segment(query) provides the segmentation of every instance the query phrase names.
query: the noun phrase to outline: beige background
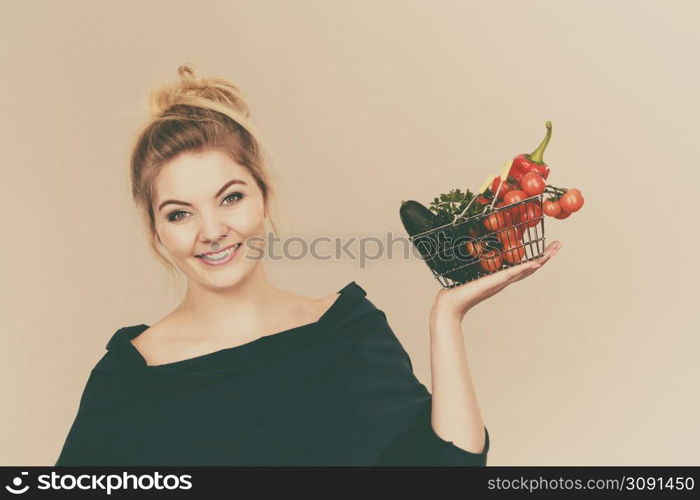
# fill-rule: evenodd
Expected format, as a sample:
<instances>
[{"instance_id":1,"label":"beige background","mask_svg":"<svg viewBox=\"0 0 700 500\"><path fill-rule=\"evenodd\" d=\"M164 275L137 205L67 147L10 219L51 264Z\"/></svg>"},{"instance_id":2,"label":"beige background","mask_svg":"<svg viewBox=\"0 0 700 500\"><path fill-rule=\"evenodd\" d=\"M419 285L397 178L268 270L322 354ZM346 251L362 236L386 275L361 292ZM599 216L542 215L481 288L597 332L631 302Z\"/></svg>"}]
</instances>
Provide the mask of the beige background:
<instances>
[{"instance_id":1,"label":"beige background","mask_svg":"<svg viewBox=\"0 0 700 500\"><path fill-rule=\"evenodd\" d=\"M0 5L2 204L1 366L2 414L0 464L53 465L76 411L84 385L112 333L122 326L154 322L176 305L180 296L146 246L128 193L127 166L130 142L145 117L146 96L152 86L174 77L177 65L190 61L203 74L229 77L242 87L253 110L253 120L266 136L282 192L283 234L299 236L405 236L397 213L401 198L425 202L455 187L475 189L508 158L535 149L550 119L555 131L546 155L552 185L581 188L587 202L581 211L562 221L546 220L546 235L566 243L557 256L536 274L472 309L463 322L468 354L484 418L493 440L488 465L700 465L697 309L697 224L699 73L695 57L700 38L695 25L700 9L693 1L534 1L524 2L327 0L186 2L4 1ZM430 387L428 312L439 285L422 261L378 260L361 269L357 261L270 261L268 268L278 286L310 296L327 296L355 279L387 318L413 359L417 377Z\"/></svg>"}]
</instances>

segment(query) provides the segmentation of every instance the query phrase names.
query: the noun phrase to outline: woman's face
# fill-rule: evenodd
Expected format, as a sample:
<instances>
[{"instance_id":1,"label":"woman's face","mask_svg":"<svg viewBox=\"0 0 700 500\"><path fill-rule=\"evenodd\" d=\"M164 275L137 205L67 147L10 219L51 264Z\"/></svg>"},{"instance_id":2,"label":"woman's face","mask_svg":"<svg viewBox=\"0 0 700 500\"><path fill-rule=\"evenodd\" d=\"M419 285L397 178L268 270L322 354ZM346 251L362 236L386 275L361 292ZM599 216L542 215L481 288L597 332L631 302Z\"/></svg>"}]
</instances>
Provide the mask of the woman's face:
<instances>
[{"instance_id":1,"label":"woman's face","mask_svg":"<svg viewBox=\"0 0 700 500\"><path fill-rule=\"evenodd\" d=\"M162 244L174 264L190 279L207 288L218 289L229 287L236 284L258 264L260 253L254 248L262 248L261 242L253 240L246 246L246 239L253 237L264 237L264 223L266 216L262 192L249 172L220 149L208 149L202 152L184 152L167 163L156 177L154 188L154 209L156 230ZM239 248L231 255L213 255L206 260L201 254L224 250L241 242Z\"/></svg>"}]
</instances>

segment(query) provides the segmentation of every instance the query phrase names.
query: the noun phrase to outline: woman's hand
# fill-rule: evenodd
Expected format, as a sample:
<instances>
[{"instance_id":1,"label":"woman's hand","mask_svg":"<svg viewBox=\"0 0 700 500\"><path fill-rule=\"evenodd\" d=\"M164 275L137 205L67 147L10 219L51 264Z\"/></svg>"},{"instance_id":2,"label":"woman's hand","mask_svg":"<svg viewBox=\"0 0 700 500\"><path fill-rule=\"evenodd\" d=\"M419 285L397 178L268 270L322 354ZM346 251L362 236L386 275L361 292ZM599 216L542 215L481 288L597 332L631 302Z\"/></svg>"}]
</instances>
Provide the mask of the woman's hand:
<instances>
[{"instance_id":1,"label":"woman's hand","mask_svg":"<svg viewBox=\"0 0 700 500\"><path fill-rule=\"evenodd\" d=\"M431 314L433 316L438 315L443 316L461 321L470 309L485 299L494 295L510 284L520 280L532 274L557 253L563 244L559 241L554 241L547 246L542 256L537 259L502 270L450 289L441 289L436 297Z\"/></svg>"}]
</instances>

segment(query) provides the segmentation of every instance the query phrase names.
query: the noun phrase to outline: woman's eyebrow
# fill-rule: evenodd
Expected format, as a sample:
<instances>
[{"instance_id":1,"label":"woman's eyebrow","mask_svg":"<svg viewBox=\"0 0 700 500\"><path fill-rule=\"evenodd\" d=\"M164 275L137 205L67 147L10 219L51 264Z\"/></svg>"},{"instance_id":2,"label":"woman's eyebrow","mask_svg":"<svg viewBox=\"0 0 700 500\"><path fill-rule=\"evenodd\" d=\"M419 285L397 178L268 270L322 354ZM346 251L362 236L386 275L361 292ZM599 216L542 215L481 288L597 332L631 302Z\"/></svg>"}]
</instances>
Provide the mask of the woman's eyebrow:
<instances>
[{"instance_id":1,"label":"woman's eyebrow","mask_svg":"<svg viewBox=\"0 0 700 500\"><path fill-rule=\"evenodd\" d=\"M232 179L224 184L218 191L214 196L213 199L217 198L230 186L234 184L238 184L247 185L245 181L238 179ZM163 207L169 204L176 204L188 206L192 206L190 203L182 201L176 200L166 200L159 205L158 211L161 211Z\"/></svg>"}]
</instances>

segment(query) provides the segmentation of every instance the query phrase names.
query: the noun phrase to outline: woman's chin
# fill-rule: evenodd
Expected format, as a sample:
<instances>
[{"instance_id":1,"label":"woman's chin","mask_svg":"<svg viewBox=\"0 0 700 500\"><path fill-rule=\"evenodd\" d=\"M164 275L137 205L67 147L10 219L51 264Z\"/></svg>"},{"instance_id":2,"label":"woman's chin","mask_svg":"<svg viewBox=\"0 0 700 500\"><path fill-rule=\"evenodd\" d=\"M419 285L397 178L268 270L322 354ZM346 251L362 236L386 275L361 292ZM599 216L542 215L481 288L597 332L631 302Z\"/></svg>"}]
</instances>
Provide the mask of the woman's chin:
<instances>
[{"instance_id":1,"label":"woman's chin","mask_svg":"<svg viewBox=\"0 0 700 500\"><path fill-rule=\"evenodd\" d=\"M215 267L210 270L208 265L204 269L201 263L198 270L196 270L193 277L197 281L203 286L207 288L218 289L223 289L232 287L240 283L243 275L240 268L229 266Z\"/></svg>"}]
</instances>

